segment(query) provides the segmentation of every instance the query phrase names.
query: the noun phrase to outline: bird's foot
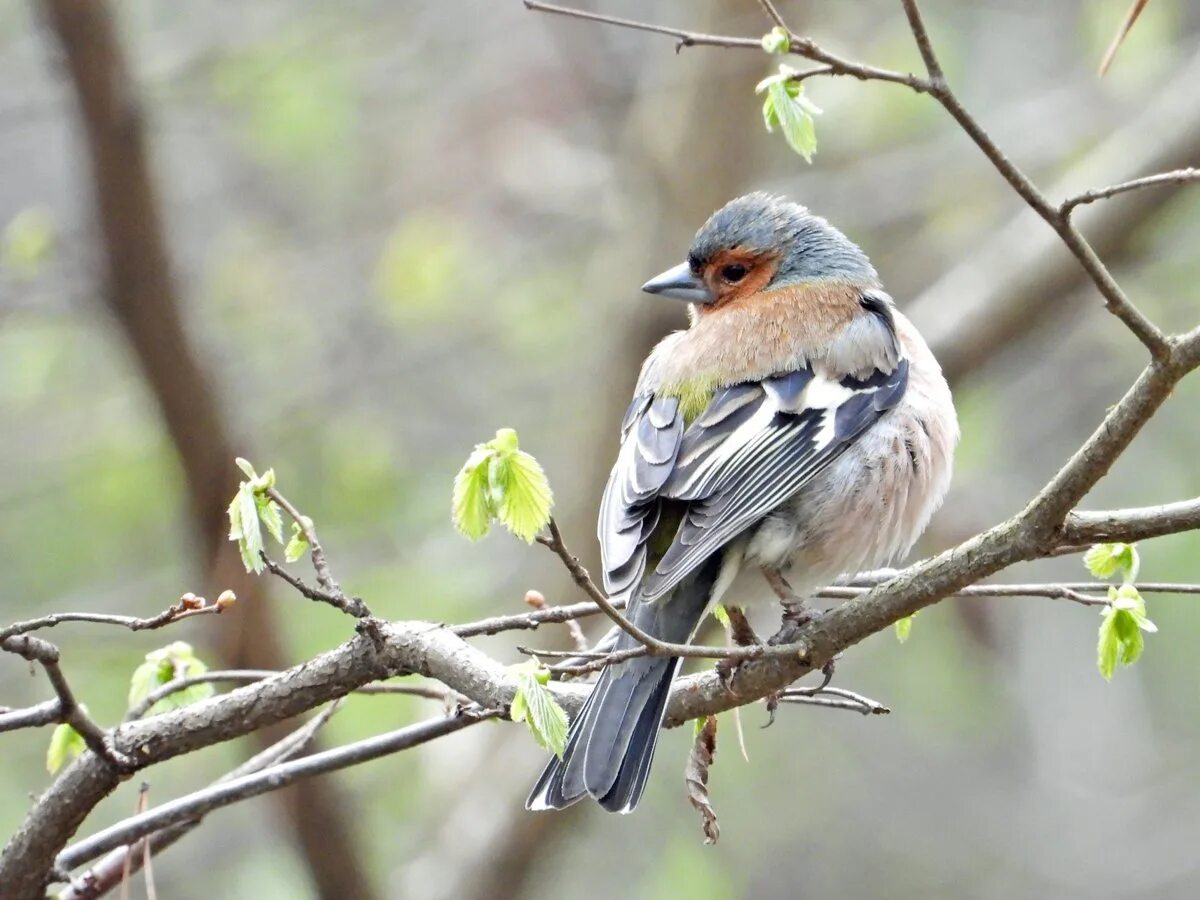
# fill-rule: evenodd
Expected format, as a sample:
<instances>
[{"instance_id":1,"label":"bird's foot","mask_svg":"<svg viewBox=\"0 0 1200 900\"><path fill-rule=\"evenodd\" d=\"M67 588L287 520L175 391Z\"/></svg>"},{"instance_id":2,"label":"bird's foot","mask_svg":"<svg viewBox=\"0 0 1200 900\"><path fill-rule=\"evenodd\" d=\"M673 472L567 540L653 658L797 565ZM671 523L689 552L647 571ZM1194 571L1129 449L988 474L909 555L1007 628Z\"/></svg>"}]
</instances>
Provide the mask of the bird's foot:
<instances>
[{"instance_id":1,"label":"bird's foot","mask_svg":"<svg viewBox=\"0 0 1200 900\"><path fill-rule=\"evenodd\" d=\"M791 600L782 602L782 623L796 627L802 626L816 618L819 614L819 610L799 598L795 598Z\"/></svg>"},{"instance_id":2,"label":"bird's foot","mask_svg":"<svg viewBox=\"0 0 1200 900\"><path fill-rule=\"evenodd\" d=\"M774 724L778 707L786 696L814 696L823 692L831 682L835 673L836 660L840 657L840 654L827 661L821 669L822 681L816 686L804 688L793 688L776 691L765 697L768 720L761 728L765 729Z\"/></svg>"},{"instance_id":3,"label":"bird's foot","mask_svg":"<svg viewBox=\"0 0 1200 900\"><path fill-rule=\"evenodd\" d=\"M820 612L814 607L808 604L794 592L790 585L779 570L774 568L764 568L763 573L765 580L779 599L783 610L783 624L798 627L812 621Z\"/></svg>"}]
</instances>

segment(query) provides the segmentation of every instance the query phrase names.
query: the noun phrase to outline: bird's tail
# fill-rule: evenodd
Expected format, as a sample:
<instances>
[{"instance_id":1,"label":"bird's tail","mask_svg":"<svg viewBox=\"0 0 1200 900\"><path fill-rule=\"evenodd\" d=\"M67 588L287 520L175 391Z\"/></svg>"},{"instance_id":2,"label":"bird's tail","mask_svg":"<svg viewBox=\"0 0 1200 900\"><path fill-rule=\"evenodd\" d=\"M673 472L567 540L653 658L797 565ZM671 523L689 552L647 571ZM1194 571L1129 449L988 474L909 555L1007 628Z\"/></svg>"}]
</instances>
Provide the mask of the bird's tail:
<instances>
[{"instance_id":1,"label":"bird's tail","mask_svg":"<svg viewBox=\"0 0 1200 900\"><path fill-rule=\"evenodd\" d=\"M562 759L552 758L531 792L526 804L530 810L561 809L590 794L608 811L631 812L639 801L646 783L671 685L680 664L680 658L638 657L606 667L570 730ZM670 595L648 603L633 601L626 613L635 624L659 639L670 642L686 642L705 614L721 566L718 553L693 576L678 586ZM615 647L618 651L638 646L634 639L622 632Z\"/></svg>"}]
</instances>

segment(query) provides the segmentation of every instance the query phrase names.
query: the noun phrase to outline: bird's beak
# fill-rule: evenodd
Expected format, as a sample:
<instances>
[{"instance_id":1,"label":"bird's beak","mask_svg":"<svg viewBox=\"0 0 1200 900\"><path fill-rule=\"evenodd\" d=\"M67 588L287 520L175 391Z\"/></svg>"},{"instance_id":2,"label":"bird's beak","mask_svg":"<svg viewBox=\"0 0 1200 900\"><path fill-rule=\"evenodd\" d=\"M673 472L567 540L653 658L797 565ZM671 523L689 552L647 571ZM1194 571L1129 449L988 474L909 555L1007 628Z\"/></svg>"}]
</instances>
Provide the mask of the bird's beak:
<instances>
[{"instance_id":1,"label":"bird's beak","mask_svg":"<svg viewBox=\"0 0 1200 900\"><path fill-rule=\"evenodd\" d=\"M715 297L704 282L693 273L688 263L684 262L666 271L647 282L642 287L643 291L683 300L692 303L707 304L714 301Z\"/></svg>"}]
</instances>

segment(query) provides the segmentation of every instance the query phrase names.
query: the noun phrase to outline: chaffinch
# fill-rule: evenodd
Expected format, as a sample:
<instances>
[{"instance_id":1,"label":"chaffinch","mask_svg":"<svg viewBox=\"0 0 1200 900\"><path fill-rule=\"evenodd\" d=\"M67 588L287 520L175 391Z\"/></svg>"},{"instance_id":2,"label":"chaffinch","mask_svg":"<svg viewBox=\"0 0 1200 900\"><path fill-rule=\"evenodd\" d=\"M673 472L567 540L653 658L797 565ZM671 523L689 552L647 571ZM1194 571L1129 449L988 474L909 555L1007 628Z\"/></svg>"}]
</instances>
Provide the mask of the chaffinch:
<instances>
[{"instance_id":1,"label":"chaffinch","mask_svg":"<svg viewBox=\"0 0 1200 900\"><path fill-rule=\"evenodd\" d=\"M667 642L688 642L712 604L731 590L741 603L748 589L766 582L794 616L804 609L782 574L794 572L800 596L840 575L888 564L909 551L948 491L958 427L951 395L935 357L914 327L894 306L866 255L841 232L797 203L755 192L732 201L712 215L695 236L686 261L644 284L643 291L690 302L690 328L664 337L645 362L621 429L621 448L603 495L598 526L605 586L611 596L627 598L626 616L647 632ZM529 809L563 808L590 794L606 810L630 812L644 791L666 703L680 659L645 656L607 666L571 729L562 759L551 759L526 802ZM614 650L636 647L636 641L622 631Z\"/></svg>"}]
</instances>

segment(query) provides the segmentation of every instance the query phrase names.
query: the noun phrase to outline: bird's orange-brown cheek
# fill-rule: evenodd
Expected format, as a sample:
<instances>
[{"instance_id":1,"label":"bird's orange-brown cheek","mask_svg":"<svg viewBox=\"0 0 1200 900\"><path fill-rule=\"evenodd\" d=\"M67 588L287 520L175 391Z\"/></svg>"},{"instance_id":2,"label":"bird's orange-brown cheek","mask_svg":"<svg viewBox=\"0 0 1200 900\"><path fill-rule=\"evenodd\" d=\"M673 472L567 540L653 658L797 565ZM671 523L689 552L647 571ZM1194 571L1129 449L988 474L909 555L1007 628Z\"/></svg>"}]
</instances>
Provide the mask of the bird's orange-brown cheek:
<instances>
[{"instance_id":1,"label":"bird's orange-brown cheek","mask_svg":"<svg viewBox=\"0 0 1200 900\"><path fill-rule=\"evenodd\" d=\"M765 259L742 252L734 251L723 251L714 257L709 266L706 279L712 288L717 299L712 303L701 308L700 313L705 314L745 300L762 291L770 281L778 267L778 261L773 259ZM731 284L721 279L720 274L723 268L735 264L740 264L748 269L747 275L739 282Z\"/></svg>"}]
</instances>

